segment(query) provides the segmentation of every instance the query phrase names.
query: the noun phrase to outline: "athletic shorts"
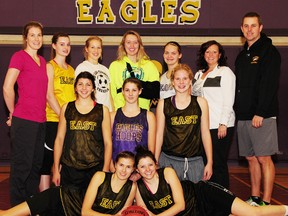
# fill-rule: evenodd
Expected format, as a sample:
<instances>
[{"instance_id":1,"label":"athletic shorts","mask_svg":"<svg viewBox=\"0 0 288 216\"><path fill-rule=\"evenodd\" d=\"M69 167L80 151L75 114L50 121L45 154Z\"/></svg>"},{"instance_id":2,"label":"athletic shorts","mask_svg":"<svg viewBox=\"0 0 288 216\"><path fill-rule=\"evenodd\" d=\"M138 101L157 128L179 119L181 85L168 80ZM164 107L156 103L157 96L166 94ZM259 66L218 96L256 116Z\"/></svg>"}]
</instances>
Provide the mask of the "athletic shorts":
<instances>
[{"instance_id":1,"label":"athletic shorts","mask_svg":"<svg viewBox=\"0 0 288 216\"><path fill-rule=\"evenodd\" d=\"M52 187L42 192L37 194L30 197L26 200L30 210L32 216L33 215L61 216L65 216L60 196L60 187Z\"/></svg>"},{"instance_id":2,"label":"athletic shorts","mask_svg":"<svg viewBox=\"0 0 288 216\"><path fill-rule=\"evenodd\" d=\"M236 198L234 194L227 189L220 185L212 182L206 181L201 181L194 185L195 194L197 202L198 207L201 213L201 216L227 216L231 214L231 208L235 198Z\"/></svg>"},{"instance_id":3,"label":"athletic shorts","mask_svg":"<svg viewBox=\"0 0 288 216\"><path fill-rule=\"evenodd\" d=\"M51 174L51 170L54 160L53 150L54 148L54 143L56 138L58 126L58 122L46 122L46 132L44 148L44 155L42 167L40 171L40 174L43 175L49 175Z\"/></svg>"},{"instance_id":4,"label":"athletic shorts","mask_svg":"<svg viewBox=\"0 0 288 216\"><path fill-rule=\"evenodd\" d=\"M66 186L72 186L77 188L81 188L86 190L89 184L91 179L96 172L98 171L102 171L103 169L103 165L102 163L98 165L93 167L81 170L71 167L68 166L64 164L61 164L62 166L60 174L61 174L61 179L60 181L61 185Z\"/></svg>"},{"instance_id":5,"label":"athletic shorts","mask_svg":"<svg viewBox=\"0 0 288 216\"><path fill-rule=\"evenodd\" d=\"M272 118L268 118L263 120L263 124L261 128L256 128L252 127L252 120L242 121L238 121L237 128L238 139L239 153L240 156L270 156L279 153L278 144L278 139L277 130L276 119Z\"/></svg>"},{"instance_id":6,"label":"athletic shorts","mask_svg":"<svg viewBox=\"0 0 288 216\"><path fill-rule=\"evenodd\" d=\"M160 167L171 167L176 171L177 175L180 180L189 180L195 183L203 179L204 169L204 165L203 158L200 156L188 158L185 158L168 155L163 152L162 151L159 159L159 163Z\"/></svg>"}]
</instances>

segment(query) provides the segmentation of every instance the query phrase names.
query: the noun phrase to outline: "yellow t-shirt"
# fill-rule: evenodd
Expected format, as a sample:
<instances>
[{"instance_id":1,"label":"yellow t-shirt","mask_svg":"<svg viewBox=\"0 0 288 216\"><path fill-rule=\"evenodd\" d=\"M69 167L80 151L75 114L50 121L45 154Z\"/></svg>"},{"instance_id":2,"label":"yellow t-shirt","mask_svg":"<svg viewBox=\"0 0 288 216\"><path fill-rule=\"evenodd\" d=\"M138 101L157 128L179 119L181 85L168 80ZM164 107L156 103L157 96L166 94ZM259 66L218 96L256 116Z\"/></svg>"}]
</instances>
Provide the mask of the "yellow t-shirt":
<instances>
[{"instance_id":1,"label":"yellow t-shirt","mask_svg":"<svg viewBox=\"0 0 288 216\"><path fill-rule=\"evenodd\" d=\"M57 100L61 108L66 102L73 101L75 100L74 85L75 73L74 75L74 70L69 64L67 69L62 68L53 60L52 60L48 62L53 66L54 70L54 93ZM59 122L59 118L57 114L53 111L49 104L47 102L46 107L46 113L47 121L54 122Z\"/></svg>"}]
</instances>

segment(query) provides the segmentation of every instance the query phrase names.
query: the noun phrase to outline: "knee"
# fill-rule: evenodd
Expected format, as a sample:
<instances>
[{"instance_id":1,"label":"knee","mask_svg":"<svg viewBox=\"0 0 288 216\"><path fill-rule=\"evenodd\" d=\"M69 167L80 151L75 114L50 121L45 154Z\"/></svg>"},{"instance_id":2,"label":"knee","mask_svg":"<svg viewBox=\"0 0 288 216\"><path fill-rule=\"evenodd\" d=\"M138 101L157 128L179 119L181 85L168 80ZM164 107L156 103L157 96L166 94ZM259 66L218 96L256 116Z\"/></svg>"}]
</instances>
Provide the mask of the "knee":
<instances>
[{"instance_id":1,"label":"knee","mask_svg":"<svg viewBox=\"0 0 288 216\"><path fill-rule=\"evenodd\" d=\"M254 163L259 163L257 158L254 156L247 156L246 159L247 160L249 164Z\"/></svg>"},{"instance_id":2,"label":"knee","mask_svg":"<svg viewBox=\"0 0 288 216\"><path fill-rule=\"evenodd\" d=\"M271 158L271 156L260 156L259 155L258 160L261 165L266 165L273 164L273 162Z\"/></svg>"}]
</instances>

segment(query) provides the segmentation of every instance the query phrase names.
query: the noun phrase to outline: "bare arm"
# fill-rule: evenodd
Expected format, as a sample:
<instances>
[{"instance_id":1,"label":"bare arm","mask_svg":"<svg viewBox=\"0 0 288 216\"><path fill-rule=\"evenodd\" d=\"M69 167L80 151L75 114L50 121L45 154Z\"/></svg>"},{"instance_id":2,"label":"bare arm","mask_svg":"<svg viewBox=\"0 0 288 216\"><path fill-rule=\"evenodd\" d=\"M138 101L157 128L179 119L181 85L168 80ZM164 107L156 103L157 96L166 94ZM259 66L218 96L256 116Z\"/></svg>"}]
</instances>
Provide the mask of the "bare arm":
<instances>
[{"instance_id":1,"label":"bare arm","mask_svg":"<svg viewBox=\"0 0 288 216\"><path fill-rule=\"evenodd\" d=\"M148 130L148 148L154 155L155 151L155 147L156 135L156 119L153 113L149 111L147 111Z\"/></svg>"},{"instance_id":2,"label":"bare arm","mask_svg":"<svg viewBox=\"0 0 288 216\"><path fill-rule=\"evenodd\" d=\"M113 111L111 112L116 111L114 105L114 101L111 94L111 91L109 91L110 102L111 106L111 111Z\"/></svg>"},{"instance_id":3,"label":"bare arm","mask_svg":"<svg viewBox=\"0 0 288 216\"><path fill-rule=\"evenodd\" d=\"M164 175L166 182L170 185L172 192L173 199L175 204L170 208L164 212L158 215L168 216L171 215L175 215L184 210L185 208L185 203L183 189L179 179L176 173L173 168L169 167L166 167L164 171Z\"/></svg>"},{"instance_id":4,"label":"bare arm","mask_svg":"<svg viewBox=\"0 0 288 216\"><path fill-rule=\"evenodd\" d=\"M164 175L166 182L170 185L174 202L174 203L175 204L165 211L157 215L162 216L173 216L177 214L185 209L185 203L183 191L181 184L178 178L176 172L172 169L174 168L167 167L164 171ZM136 196L136 201L137 205L144 207L147 211L147 207L144 202L141 196L139 189L137 189ZM149 215L153 215L155 214L151 213L148 209Z\"/></svg>"},{"instance_id":5,"label":"bare arm","mask_svg":"<svg viewBox=\"0 0 288 216\"><path fill-rule=\"evenodd\" d=\"M164 100L159 100L156 111L156 120L157 124L156 129L156 140L155 153L155 157L158 162L160 155L163 143L164 130L165 124L165 117L163 109L164 109Z\"/></svg>"},{"instance_id":6,"label":"bare arm","mask_svg":"<svg viewBox=\"0 0 288 216\"><path fill-rule=\"evenodd\" d=\"M105 171L109 172L110 165L112 156L112 136L111 127L110 114L108 108L105 106L103 106L103 114L102 129L102 133L104 141L104 162L103 171Z\"/></svg>"},{"instance_id":7,"label":"bare arm","mask_svg":"<svg viewBox=\"0 0 288 216\"><path fill-rule=\"evenodd\" d=\"M116 113L116 111L112 111L114 112L110 112L111 127L111 133L112 135L112 130L115 117ZM111 172L115 172L115 168L113 160L111 158L110 166L110 170ZM112 147L112 151L113 153L113 149ZM113 142L112 145L113 147Z\"/></svg>"},{"instance_id":8,"label":"bare arm","mask_svg":"<svg viewBox=\"0 0 288 216\"><path fill-rule=\"evenodd\" d=\"M204 173L203 180L208 180L211 178L213 170L212 172L212 168L213 163L212 154L212 141L209 126L209 112L208 105L206 99L205 99L201 97L197 97L197 100L200 106L202 112L201 119L201 136L205 152L207 160L207 163L204 169Z\"/></svg>"},{"instance_id":9,"label":"bare arm","mask_svg":"<svg viewBox=\"0 0 288 216\"><path fill-rule=\"evenodd\" d=\"M47 67L48 84L47 97L47 101L50 106L55 113L59 116L60 114L61 108L58 101L55 96L54 89L54 69L53 67L49 62L46 67Z\"/></svg>"},{"instance_id":10,"label":"bare arm","mask_svg":"<svg viewBox=\"0 0 288 216\"><path fill-rule=\"evenodd\" d=\"M92 178L87 189L82 206L81 214L82 216L86 216L99 215L99 216L104 215L108 215L106 214L102 214L95 211L92 208L93 205L97 195L99 187L103 182L105 178L105 173L103 172L96 172Z\"/></svg>"},{"instance_id":11,"label":"bare arm","mask_svg":"<svg viewBox=\"0 0 288 216\"><path fill-rule=\"evenodd\" d=\"M135 182L134 181L129 195L126 201L124 206L123 207L116 215L121 215L122 211L125 210L125 209L133 204L134 200L136 194L137 186Z\"/></svg>"},{"instance_id":12,"label":"bare arm","mask_svg":"<svg viewBox=\"0 0 288 216\"><path fill-rule=\"evenodd\" d=\"M16 82L20 72L18 69L13 68L9 68L6 75L3 86L3 94L6 105L9 111L9 116L7 122L6 122L8 126L11 126L11 122L13 111L14 113L15 99L15 93L14 86Z\"/></svg>"},{"instance_id":13,"label":"bare arm","mask_svg":"<svg viewBox=\"0 0 288 216\"><path fill-rule=\"evenodd\" d=\"M66 125L67 123L65 117L65 112L67 105L66 103L62 108L60 113L60 117L58 127L57 134L54 145L54 156L53 173L52 182L57 186L61 185L60 184L60 159L62 154L64 141L66 132Z\"/></svg>"}]
</instances>

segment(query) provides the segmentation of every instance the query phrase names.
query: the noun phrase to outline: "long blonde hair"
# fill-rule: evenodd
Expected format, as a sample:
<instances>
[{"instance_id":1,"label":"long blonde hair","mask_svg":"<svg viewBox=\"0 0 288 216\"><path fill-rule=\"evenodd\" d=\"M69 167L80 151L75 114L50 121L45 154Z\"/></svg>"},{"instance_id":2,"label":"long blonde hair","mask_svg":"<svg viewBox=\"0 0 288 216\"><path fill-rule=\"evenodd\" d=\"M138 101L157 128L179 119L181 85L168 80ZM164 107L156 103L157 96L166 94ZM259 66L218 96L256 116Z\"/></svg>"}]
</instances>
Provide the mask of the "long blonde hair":
<instances>
[{"instance_id":1,"label":"long blonde hair","mask_svg":"<svg viewBox=\"0 0 288 216\"><path fill-rule=\"evenodd\" d=\"M137 32L132 30L128 30L123 36L122 40L118 48L117 55L117 60L122 60L126 55L127 57L127 53L125 49L125 42L127 35L133 35L137 37L137 40L139 44L139 48L136 59L137 62L143 60L141 59L149 60L149 56L145 52L142 40L140 36Z\"/></svg>"}]
</instances>

